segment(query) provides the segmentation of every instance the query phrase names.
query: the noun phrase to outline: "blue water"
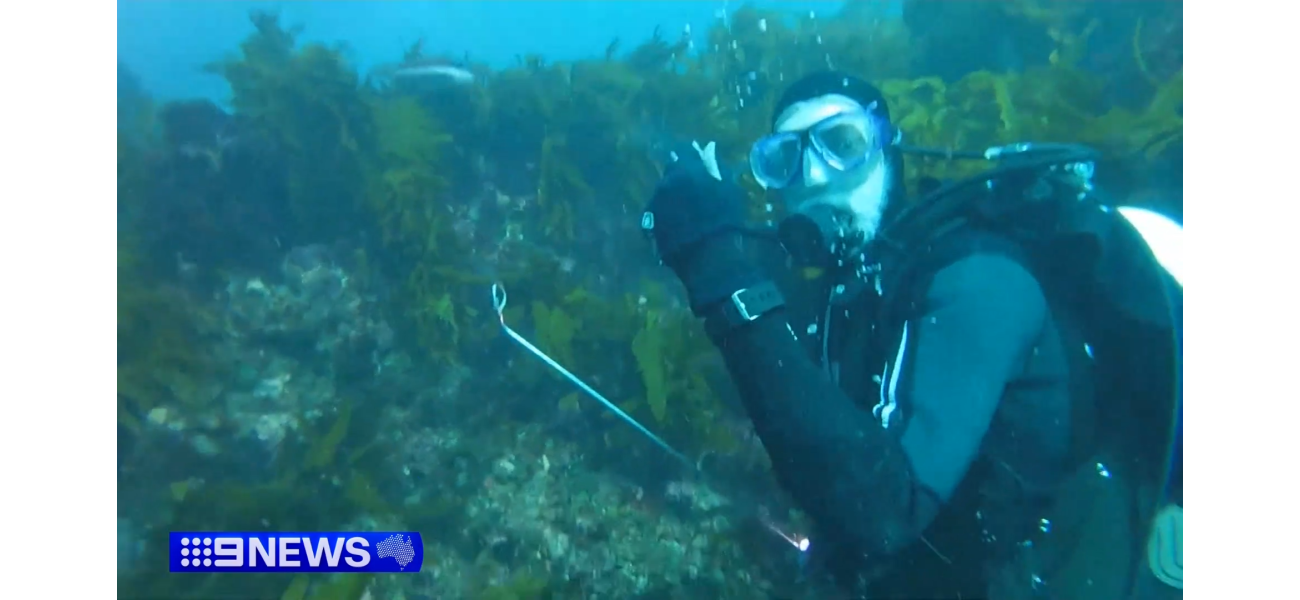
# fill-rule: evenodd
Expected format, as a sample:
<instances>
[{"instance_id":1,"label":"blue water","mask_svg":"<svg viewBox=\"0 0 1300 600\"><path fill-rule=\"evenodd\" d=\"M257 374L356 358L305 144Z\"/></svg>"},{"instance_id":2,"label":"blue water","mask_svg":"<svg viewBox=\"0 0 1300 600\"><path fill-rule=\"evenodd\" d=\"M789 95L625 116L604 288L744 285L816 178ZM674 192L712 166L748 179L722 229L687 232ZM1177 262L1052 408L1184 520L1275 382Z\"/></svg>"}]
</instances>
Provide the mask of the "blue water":
<instances>
[{"instance_id":1,"label":"blue water","mask_svg":"<svg viewBox=\"0 0 1300 600\"><path fill-rule=\"evenodd\" d=\"M164 100L200 96L222 101L228 90L220 78L203 73L199 67L232 52L252 29L247 16L252 9L278 9L286 25L303 25L302 41L347 42L352 60L363 70L376 64L397 61L407 46L424 36L426 55L465 55L497 67L508 65L520 54L537 53L555 61L598 56L615 36L621 38L626 49L649 37L658 25L666 35L679 33L687 23L699 32L715 20L718 9L733 9L739 4L716 1L580 1L406 2L330 1L274 2L237 0L222 2L118 0L118 59L130 67L154 97ZM759 0L750 4L761 7L779 6L792 11L815 10L829 14L839 9L841 2Z\"/></svg>"}]
</instances>

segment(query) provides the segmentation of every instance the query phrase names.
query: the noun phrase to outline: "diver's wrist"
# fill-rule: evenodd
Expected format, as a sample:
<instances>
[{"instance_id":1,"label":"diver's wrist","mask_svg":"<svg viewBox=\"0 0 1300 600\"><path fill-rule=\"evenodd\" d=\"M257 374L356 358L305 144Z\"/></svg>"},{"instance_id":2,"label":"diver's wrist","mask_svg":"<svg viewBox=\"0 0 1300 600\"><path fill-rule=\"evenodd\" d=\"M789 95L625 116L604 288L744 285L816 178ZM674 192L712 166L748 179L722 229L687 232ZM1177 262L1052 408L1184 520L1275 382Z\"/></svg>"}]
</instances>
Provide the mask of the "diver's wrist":
<instances>
[{"instance_id":1,"label":"diver's wrist","mask_svg":"<svg viewBox=\"0 0 1300 600\"><path fill-rule=\"evenodd\" d=\"M704 321L704 327L710 338L717 340L728 333L744 326L785 305L783 297L774 283L769 280L763 280L754 284L737 290L715 305L700 314Z\"/></svg>"}]
</instances>

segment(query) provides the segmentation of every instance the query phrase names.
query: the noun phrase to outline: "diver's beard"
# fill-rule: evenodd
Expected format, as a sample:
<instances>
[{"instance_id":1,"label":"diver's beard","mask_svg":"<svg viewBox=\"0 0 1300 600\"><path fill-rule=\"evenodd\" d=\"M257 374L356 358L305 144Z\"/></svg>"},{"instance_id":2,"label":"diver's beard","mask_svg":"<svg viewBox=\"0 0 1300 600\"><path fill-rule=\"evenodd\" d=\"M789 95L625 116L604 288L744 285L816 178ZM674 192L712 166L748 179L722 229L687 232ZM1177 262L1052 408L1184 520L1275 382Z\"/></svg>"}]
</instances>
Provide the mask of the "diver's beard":
<instances>
[{"instance_id":1,"label":"diver's beard","mask_svg":"<svg viewBox=\"0 0 1300 600\"><path fill-rule=\"evenodd\" d=\"M870 169L859 183L850 189L830 193L814 201L833 210L836 226L833 231L824 232L836 247L831 252L843 258L856 254L864 247L875 239L880 229L890 190L890 170L882 160L868 167Z\"/></svg>"},{"instance_id":2,"label":"diver's beard","mask_svg":"<svg viewBox=\"0 0 1300 600\"><path fill-rule=\"evenodd\" d=\"M796 261L807 266L845 267L855 269L861 268L865 259L864 250L875 238L880 229L890 190L890 169L881 161L867 167L871 169L855 182L840 181L841 189L826 191L805 201L794 214L784 219L778 233L787 250Z\"/></svg>"},{"instance_id":3,"label":"diver's beard","mask_svg":"<svg viewBox=\"0 0 1300 600\"><path fill-rule=\"evenodd\" d=\"M868 243L874 240L879 231L883 216L889 197L890 170L882 161L869 173L865 181L847 196L847 209L853 214L852 225L859 233L862 243Z\"/></svg>"}]
</instances>

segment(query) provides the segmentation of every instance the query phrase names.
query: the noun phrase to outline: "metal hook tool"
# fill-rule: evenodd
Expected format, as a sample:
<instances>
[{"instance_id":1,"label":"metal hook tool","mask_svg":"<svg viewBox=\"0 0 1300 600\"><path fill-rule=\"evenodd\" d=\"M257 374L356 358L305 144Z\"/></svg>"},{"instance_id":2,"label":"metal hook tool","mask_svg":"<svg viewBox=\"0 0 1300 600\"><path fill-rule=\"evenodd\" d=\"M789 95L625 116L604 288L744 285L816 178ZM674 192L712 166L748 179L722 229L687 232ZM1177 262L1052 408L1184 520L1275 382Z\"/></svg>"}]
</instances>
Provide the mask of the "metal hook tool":
<instances>
[{"instance_id":1,"label":"metal hook tool","mask_svg":"<svg viewBox=\"0 0 1300 600\"><path fill-rule=\"evenodd\" d=\"M686 456L673 448L632 417L511 328L504 320L504 312L507 302L507 293L502 285L495 283L491 286L493 305L502 328L508 336L562 375L587 394L602 404L622 420L636 429L664 450L687 465L694 471L695 465Z\"/></svg>"},{"instance_id":2,"label":"metal hook tool","mask_svg":"<svg viewBox=\"0 0 1300 600\"><path fill-rule=\"evenodd\" d=\"M504 312L507 302L507 294L503 286L495 282L491 287L493 306L503 330L508 336L562 375L588 395L598 401L622 420L636 429L665 451L685 464L692 471L704 477L700 467L668 444L617 406L507 325L504 318ZM769 531L778 536L798 550L800 565L806 564L810 542L807 537L788 533L777 527L764 515L760 515L760 519Z\"/></svg>"}]
</instances>

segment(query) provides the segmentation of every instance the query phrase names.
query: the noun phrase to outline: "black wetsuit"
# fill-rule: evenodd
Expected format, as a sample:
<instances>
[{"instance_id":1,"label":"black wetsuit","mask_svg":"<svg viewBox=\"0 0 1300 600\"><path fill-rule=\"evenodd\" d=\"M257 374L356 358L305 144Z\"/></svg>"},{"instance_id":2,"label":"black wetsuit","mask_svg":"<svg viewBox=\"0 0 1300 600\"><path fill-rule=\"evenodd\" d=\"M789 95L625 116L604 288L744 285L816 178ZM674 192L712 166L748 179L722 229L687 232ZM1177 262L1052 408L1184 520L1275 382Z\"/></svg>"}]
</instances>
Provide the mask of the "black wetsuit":
<instances>
[{"instance_id":1,"label":"black wetsuit","mask_svg":"<svg viewBox=\"0 0 1300 600\"><path fill-rule=\"evenodd\" d=\"M1036 518L1030 514L1068 469L1072 420L1069 354L1055 315L1039 283L1004 242L972 237L960 243L965 250L929 266L903 273L901 265L882 264L876 275L831 284L819 318L811 321L792 305L715 338L781 483L818 526L812 549L828 562L841 583L871 589L870 597L987 597L988 558L1009 552L981 547L1000 535L1017 538ZM989 502L989 480L1014 481L1015 498Z\"/></svg>"}]
</instances>

